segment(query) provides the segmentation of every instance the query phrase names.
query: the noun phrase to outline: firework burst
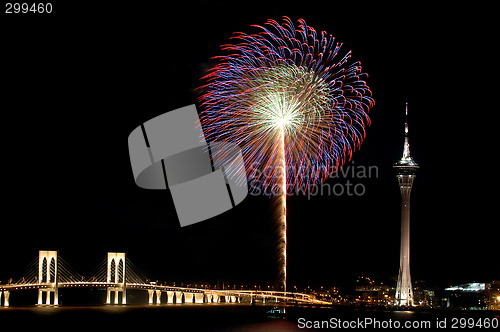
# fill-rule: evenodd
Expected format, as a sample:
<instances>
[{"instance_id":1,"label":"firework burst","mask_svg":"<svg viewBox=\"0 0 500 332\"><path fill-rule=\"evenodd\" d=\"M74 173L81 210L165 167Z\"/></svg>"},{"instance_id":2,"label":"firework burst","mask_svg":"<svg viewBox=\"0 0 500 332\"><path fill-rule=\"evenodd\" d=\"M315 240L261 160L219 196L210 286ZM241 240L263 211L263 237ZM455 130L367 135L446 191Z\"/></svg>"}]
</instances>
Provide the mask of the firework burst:
<instances>
[{"instance_id":1,"label":"firework burst","mask_svg":"<svg viewBox=\"0 0 500 332\"><path fill-rule=\"evenodd\" d=\"M338 53L342 45L324 31L319 34L302 19L298 20L297 28L287 16L282 24L270 19L264 26L253 26L261 31L255 34L237 33L231 38L239 42L220 47L228 54L215 57L217 63L203 79L206 83L199 88L203 91L200 100L202 110L200 117L207 141L224 141L237 144L242 150L245 165L240 165L239 171L229 175L240 177L242 181L253 180L252 186L258 185L265 191L277 194L280 214L278 221L281 226L282 237L280 251L283 263L282 276L284 288L286 289L286 193L318 183L328 177L331 171L350 159L354 151L359 148L365 136L365 126L369 124L368 112L374 103L359 62L349 63L351 51L342 56Z\"/></svg>"}]
</instances>

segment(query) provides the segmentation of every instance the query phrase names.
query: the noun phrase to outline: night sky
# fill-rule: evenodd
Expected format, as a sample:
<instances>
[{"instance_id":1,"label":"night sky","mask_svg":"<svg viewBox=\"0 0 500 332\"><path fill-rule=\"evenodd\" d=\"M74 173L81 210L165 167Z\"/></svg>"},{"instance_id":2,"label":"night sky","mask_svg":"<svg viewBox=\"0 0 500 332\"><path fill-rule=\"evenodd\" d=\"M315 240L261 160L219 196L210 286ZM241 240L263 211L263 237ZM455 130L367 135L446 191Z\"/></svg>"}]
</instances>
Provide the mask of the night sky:
<instances>
[{"instance_id":1,"label":"night sky","mask_svg":"<svg viewBox=\"0 0 500 332\"><path fill-rule=\"evenodd\" d=\"M287 15L295 21L301 17L318 31L326 30L343 43L342 54L352 49L353 59L361 62L376 103L370 113L371 123L364 142L348 165L378 168L378 177L330 179L327 183L361 183L366 190L363 196L340 196L290 197L288 201L288 286L346 285L358 276L396 278L399 267L400 233L400 192L392 165L401 158L404 138L404 107L408 101L411 154L420 167L411 196L411 273L414 281L424 280L431 285L446 286L459 283L500 279L498 252L500 229L497 213L497 153L498 65L492 55L493 27L486 15L495 9L460 7L436 8L417 3L394 8L335 1L290 3L264 2L207 1L153 7L90 8L78 5L55 5L52 17L2 17L1 52L2 167L3 215L0 225L0 280L18 277L40 250L60 250L61 257L84 276L104 259L107 251L126 251L129 258L149 279L180 283L225 281L238 285L274 285L277 279L276 237L269 198L249 196L230 212L181 229L169 191L144 190L135 185L130 165L127 142L128 134L143 122L171 110L197 102L196 87L212 63L210 58L220 54L219 45L226 43L234 31L257 32L249 26Z\"/></svg>"}]
</instances>

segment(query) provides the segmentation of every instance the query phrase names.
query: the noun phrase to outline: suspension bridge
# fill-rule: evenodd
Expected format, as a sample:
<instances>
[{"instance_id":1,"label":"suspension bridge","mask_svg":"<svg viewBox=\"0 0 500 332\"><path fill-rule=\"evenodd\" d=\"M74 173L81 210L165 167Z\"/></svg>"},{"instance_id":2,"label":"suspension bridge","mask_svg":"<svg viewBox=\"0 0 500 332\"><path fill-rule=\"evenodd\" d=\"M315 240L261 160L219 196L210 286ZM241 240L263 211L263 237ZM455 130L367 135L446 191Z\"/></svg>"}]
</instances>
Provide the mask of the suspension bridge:
<instances>
[{"instance_id":1,"label":"suspension bridge","mask_svg":"<svg viewBox=\"0 0 500 332\"><path fill-rule=\"evenodd\" d=\"M168 303L172 304L195 303L239 303L243 301L253 303L259 302L266 303L279 303L320 304L324 305L332 303L316 299L314 295L294 292L251 290L226 290L184 287L159 285L154 282L150 282L134 265L127 257L125 253L108 252L107 257L87 276L83 276L75 270L60 256L58 251L39 250L39 256L30 263L21 277L14 281L10 280L5 284L0 284L0 306L9 307L11 292L33 289L39 290L35 305L59 306L59 289L70 288L91 288L106 289L106 304L127 305L127 290L139 290L148 292L149 304L155 304Z\"/></svg>"}]
</instances>

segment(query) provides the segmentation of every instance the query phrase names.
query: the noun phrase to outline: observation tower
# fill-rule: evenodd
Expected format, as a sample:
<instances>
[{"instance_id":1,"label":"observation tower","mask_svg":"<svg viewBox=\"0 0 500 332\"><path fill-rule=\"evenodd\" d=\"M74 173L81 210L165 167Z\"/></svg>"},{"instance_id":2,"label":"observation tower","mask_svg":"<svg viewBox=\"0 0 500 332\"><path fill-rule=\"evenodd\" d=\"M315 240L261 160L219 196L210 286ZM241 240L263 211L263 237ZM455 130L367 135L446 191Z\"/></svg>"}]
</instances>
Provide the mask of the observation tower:
<instances>
[{"instance_id":1,"label":"observation tower","mask_svg":"<svg viewBox=\"0 0 500 332\"><path fill-rule=\"evenodd\" d=\"M396 305L405 306L413 306L414 302L412 285L410 273L410 195L414 179L419 166L410 155L410 148L408 134L408 103L406 103L405 138L404 142L403 157L393 166L396 171L402 197L401 216L401 238L400 261L400 266L396 291Z\"/></svg>"}]
</instances>

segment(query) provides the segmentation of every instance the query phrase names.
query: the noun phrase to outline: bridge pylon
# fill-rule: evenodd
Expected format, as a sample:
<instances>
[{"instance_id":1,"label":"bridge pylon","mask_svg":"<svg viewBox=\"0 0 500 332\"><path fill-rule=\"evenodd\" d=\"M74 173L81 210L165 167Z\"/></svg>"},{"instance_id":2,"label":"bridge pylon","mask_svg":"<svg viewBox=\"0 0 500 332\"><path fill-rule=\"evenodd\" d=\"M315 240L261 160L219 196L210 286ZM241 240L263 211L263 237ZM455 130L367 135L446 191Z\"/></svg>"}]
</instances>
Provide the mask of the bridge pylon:
<instances>
[{"instance_id":1,"label":"bridge pylon","mask_svg":"<svg viewBox=\"0 0 500 332\"><path fill-rule=\"evenodd\" d=\"M40 305L44 304L43 301L43 294L46 294L45 304L50 306L51 302L51 293L54 293L54 298L53 305L58 306L58 251L54 251L40 250L39 253L38 276L38 284L40 285L38 289L38 300L37 304Z\"/></svg>"},{"instance_id":2,"label":"bridge pylon","mask_svg":"<svg viewBox=\"0 0 500 332\"><path fill-rule=\"evenodd\" d=\"M3 293L4 301L3 305L8 308L9 304L10 291L5 290L0 292L0 306L2 305L1 303L2 297L2 295Z\"/></svg>"},{"instance_id":3,"label":"bridge pylon","mask_svg":"<svg viewBox=\"0 0 500 332\"><path fill-rule=\"evenodd\" d=\"M126 304L126 254L124 253L108 252L107 257L107 277L106 282L109 284L116 284L113 286L107 287L107 291L106 304L111 304L111 292L114 292L114 304L119 304L119 293L123 294L121 304Z\"/></svg>"},{"instance_id":4,"label":"bridge pylon","mask_svg":"<svg viewBox=\"0 0 500 332\"><path fill-rule=\"evenodd\" d=\"M161 304L161 290L148 290L149 304L155 304L153 303L160 304ZM154 300L154 296L156 293L156 303Z\"/></svg>"}]
</instances>

